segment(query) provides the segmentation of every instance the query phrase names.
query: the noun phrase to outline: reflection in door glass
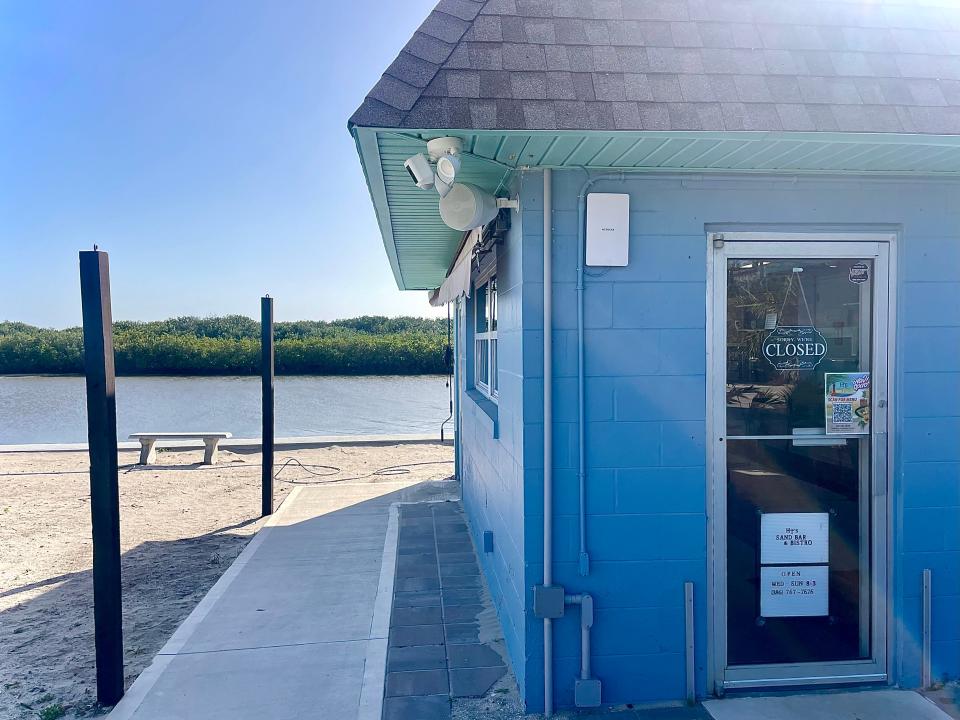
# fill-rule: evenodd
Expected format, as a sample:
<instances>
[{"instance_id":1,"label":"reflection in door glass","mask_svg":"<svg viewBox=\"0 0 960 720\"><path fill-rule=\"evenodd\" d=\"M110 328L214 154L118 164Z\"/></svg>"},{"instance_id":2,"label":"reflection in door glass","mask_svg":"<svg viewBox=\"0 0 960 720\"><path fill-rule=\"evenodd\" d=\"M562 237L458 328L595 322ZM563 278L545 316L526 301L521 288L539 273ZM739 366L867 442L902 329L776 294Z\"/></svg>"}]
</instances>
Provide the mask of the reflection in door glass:
<instances>
[{"instance_id":1,"label":"reflection in door glass","mask_svg":"<svg viewBox=\"0 0 960 720\"><path fill-rule=\"evenodd\" d=\"M792 435L795 428L824 431L824 372L851 372L868 369L870 337L869 311L871 300L872 262L853 259L729 259L727 266L727 435Z\"/></svg>"},{"instance_id":2,"label":"reflection in door glass","mask_svg":"<svg viewBox=\"0 0 960 720\"><path fill-rule=\"evenodd\" d=\"M860 377L869 387L873 262L855 259L727 259L726 393L727 659L730 665L821 663L862 659L870 656L870 436L865 432L836 433L835 426L858 428L856 419L845 414L856 407L848 390ZM836 413L830 436L826 436L826 373L854 373L834 382Z\"/></svg>"}]
</instances>

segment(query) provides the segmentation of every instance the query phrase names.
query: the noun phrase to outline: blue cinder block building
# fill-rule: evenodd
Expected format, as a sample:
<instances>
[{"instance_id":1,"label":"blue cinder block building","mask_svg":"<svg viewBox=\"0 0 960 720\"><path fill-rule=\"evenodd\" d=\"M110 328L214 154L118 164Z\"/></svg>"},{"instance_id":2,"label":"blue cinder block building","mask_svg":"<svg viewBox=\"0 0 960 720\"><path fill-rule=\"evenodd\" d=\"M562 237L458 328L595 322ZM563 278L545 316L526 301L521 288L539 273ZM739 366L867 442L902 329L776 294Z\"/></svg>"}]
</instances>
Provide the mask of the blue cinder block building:
<instances>
[{"instance_id":1,"label":"blue cinder block building","mask_svg":"<svg viewBox=\"0 0 960 720\"><path fill-rule=\"evenodd\" d=\"M426 20L349 120L398 287L430 291L435 304L452 303L456 322L456 450L463 500L527 709L675 701L745 690L858 685L917 687L960 674L960 8L942 2L741 0L443 0Z\"/></svg>"}]
</instances>

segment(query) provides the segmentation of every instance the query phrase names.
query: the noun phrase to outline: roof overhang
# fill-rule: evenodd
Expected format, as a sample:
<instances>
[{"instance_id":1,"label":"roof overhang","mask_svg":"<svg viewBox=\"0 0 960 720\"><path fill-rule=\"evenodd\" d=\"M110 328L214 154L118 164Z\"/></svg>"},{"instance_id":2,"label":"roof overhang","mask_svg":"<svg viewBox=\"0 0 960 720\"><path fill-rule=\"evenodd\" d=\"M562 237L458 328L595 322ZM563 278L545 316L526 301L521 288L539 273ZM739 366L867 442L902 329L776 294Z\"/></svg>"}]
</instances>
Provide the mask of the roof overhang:
<instances>
[{"instance_id":1,"label":"roof overhang","mask_svg":"<svg viewBox=\"0 0 960 720\"><path fill-rule=\"evenodd\" d=\"M506 185L513 170L532 168L575 168L589 170L658 173L736 174L741 173L960 177L960 135L848 133L639 131L559 131L403 130L352 126L354 136L386 249L399 289L426 290L437 288L443 282L463 235L447 227L439 216L437 193L416 188L402 165L405 159L425 149L425 140L450 134L463 138L465 156L460 180L478 185L496 194Z\"/></svg>"}]
</instances>

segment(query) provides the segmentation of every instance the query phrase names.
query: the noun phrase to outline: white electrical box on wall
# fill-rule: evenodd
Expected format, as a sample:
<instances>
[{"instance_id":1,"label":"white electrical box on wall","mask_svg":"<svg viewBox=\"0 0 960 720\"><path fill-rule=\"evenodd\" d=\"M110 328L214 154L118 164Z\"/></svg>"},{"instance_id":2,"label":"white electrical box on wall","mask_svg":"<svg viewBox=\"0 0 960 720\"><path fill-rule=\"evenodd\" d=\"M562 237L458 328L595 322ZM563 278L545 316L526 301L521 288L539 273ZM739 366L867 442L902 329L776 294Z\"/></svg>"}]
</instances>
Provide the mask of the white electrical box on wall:
<instances>
[{"instance_id":1,"label":"white electrical box on wall","mask_svg":"<svg viewBox=\"0 0 960 720\"><path fill-rule=\"evenodd\" d=\"M629 238L629 194L589 193L587 197L586 224L586 264L590 266L626 266L628 262Z\"/></svg>"}]
</instances>

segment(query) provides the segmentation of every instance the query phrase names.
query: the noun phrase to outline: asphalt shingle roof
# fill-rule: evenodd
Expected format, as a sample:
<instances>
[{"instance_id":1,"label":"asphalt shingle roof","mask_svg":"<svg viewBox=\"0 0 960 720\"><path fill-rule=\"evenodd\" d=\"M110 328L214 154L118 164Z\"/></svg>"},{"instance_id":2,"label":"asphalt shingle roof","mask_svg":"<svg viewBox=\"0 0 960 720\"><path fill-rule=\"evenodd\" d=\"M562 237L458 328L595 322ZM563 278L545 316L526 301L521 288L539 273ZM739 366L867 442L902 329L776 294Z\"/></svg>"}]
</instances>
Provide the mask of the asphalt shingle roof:
<instances>
[{"instance_id":1,"label":"asphalt shingle roof","mask_svg":"<svg viewBox=\"0 0 960 720\"><path fill-rule=\"evenodd\" d=\"M441 0L354 114L349 123L369 127L523 130L576 129L580 130L825 131L960 134L960 4L954 0L582 0Z\"/></svg>"}]
</instances>

